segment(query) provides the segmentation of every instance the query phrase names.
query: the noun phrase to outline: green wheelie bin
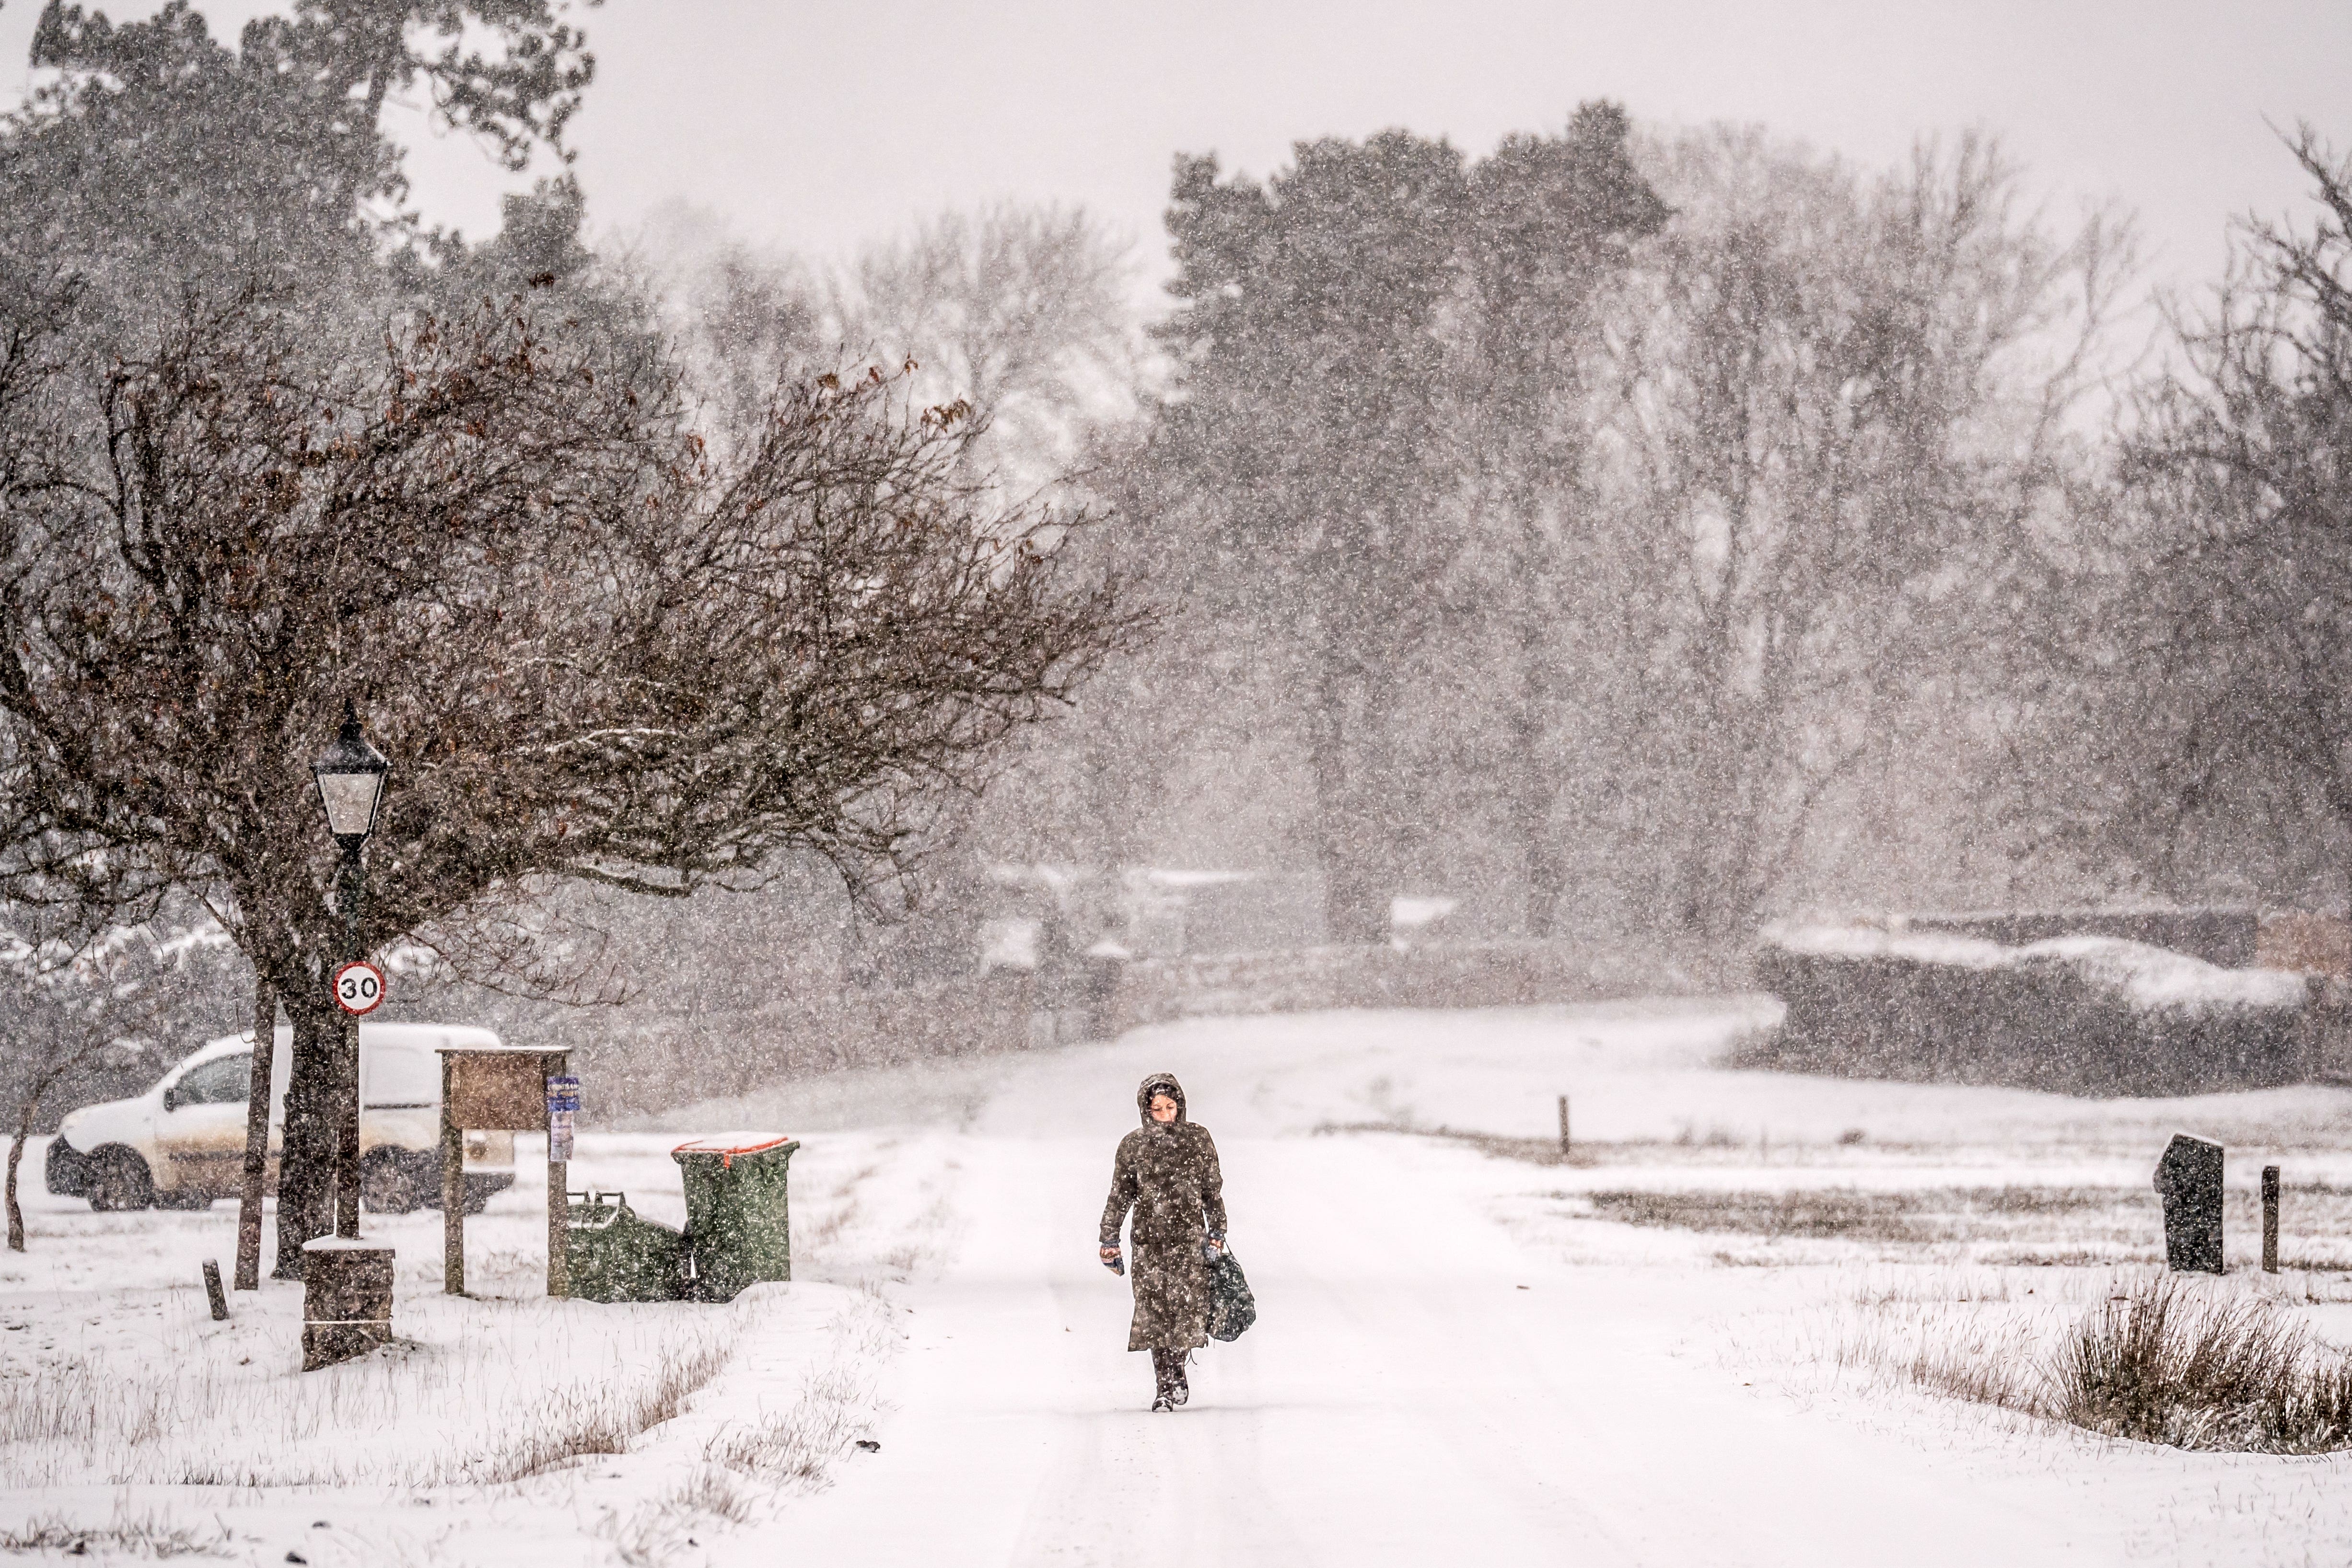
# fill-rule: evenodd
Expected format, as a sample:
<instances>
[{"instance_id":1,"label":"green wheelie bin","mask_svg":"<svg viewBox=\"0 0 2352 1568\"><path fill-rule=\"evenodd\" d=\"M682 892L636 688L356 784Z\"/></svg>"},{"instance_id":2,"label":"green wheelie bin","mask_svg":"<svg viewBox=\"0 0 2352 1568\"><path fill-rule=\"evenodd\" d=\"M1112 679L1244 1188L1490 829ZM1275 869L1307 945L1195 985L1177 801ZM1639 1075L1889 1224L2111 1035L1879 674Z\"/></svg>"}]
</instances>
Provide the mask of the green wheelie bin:
<instances>
[{"instance_id":1,"label":"green wheelie bin","mask_svg":"<svg viewBox=\"0 0 2352 1568\"><path fill-rule=\"evenodd\" d=\"M798 1142L780 1134L738 1132L705 1137L677 1146L672 1155L680 1166L688 1212L687 1246L692 1298L708 1301L729 1301L751 1283L791 1280L787 1166Z\"/></svg>"},{"instance_id":2,"label":"green wheelie bin","mask_svg":"<svg viewBox=\"0 0 2352 1568\"><path fill-rule=\"evenodd\" d=\"M684 1296L688 1280L685 1238L674 1228L639 1217L618 1192L567 1194L566 1260L572 1297L607 1303L674 1301Z\"/></svg>"}]
</instances>

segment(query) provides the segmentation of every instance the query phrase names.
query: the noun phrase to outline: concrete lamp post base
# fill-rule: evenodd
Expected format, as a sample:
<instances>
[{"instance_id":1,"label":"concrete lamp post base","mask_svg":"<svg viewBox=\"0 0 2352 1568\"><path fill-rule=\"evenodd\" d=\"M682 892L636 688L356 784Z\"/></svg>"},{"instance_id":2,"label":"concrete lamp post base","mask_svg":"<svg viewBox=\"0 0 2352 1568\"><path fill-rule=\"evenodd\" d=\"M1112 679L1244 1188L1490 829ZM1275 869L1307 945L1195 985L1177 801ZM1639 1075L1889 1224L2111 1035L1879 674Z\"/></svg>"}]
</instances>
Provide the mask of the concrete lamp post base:
<instances>
[{"instance_id":1,"label":"concrete lamp post base","mask_svg":"<svg viewBox=\"0 0 2352 1568\"><path fill-rule=\"evenodd\" d=\"M320 1237L304 1247L305 1318L303 1335L303 1370L314 1370L363 1355L391 1342L394 1249L350 1239Z\"/></svg>"}]
</instances>

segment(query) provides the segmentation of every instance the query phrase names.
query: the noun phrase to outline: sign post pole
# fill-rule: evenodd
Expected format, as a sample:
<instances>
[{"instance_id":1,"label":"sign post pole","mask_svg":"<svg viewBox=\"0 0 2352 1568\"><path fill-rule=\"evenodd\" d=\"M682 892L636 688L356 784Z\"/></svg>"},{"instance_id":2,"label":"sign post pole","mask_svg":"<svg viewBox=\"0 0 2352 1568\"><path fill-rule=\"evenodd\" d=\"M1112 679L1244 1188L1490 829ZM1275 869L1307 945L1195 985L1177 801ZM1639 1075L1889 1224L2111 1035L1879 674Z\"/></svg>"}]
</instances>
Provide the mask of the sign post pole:
<instances>
[{"instance_id":1,"label":"sign post pole","mask_svg":"<svg viewBox=\"0 0 2352 1568\"><path fill-rule=\"evenodd\" d=\"M464 1202L465 1197L462 1130L457 1125L453 1100L455 1071L452 1057L445 1052L440 1058L441 1083L440 1120L441 1187L444 1226L445 1294L465 1295Z\"/></svg>"},{"instance_id":2,"label":"sign post pole","mask_svg":"<svg viewBox=\"0 0 2352 1568\"><path fill-rule=\"evenodd\" d=\"M549 1071L546 1082L548 1113L548 1241L547 1290L550 1299L562 1300L569 1295L568 1261L566 1255L568 1165L572 1150L572 1119L578 1106L578 1082L568 1073L568 1052L551 1052L542 1058Z\"/></svg>"}]
</instances>

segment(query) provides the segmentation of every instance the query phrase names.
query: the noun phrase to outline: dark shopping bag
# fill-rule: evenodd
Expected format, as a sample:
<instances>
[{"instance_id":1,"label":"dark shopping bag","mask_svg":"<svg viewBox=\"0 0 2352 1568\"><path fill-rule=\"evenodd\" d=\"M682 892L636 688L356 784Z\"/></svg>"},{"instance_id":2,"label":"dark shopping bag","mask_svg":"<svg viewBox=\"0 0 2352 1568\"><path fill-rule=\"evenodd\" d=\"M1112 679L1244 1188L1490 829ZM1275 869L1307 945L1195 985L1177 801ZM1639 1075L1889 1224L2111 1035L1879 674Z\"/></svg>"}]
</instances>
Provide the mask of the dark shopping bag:
<instances>
[{"instance_id":1,"label":"dark shopping bag","mask_svg":"<svg viewBox=\"0 0 2352 1568\"><path fill-rule=\"evenodd\" d=\"M1222 1251L1211 1266L1211 1296L1208 1318L1208 1333L1220 1342L1234 1341L1254 1324L1257 1314L1254 1294L1237 1260L1229 1249Z\"/></svg>"}]
</instances>

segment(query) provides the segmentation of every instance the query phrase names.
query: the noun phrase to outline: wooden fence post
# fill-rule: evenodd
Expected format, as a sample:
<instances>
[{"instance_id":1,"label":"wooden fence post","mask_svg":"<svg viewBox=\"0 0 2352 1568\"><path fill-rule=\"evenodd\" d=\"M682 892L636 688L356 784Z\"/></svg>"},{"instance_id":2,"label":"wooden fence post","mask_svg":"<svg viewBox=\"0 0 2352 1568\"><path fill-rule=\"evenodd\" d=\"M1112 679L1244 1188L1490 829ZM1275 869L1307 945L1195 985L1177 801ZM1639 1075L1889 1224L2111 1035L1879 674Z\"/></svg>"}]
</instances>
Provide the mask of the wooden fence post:
<instances>
[{"instance_id":1,"label":"wooden fence post","mask_svg":"<svg viewBox=\"0 0 2352 1568\"><path fill-rule=\"evenodd\" d=\"M1558 1097L1559 1134L1560 1154L1564 1159L1570 1155L1571 1145L1570 1131L1570 1116L1569 1097L1563 1094Z\"/></svg>"},{"instance_id":2,"label":"wooden fence post","mask_svg":"<svg viewBox=\"0 0 2352 1568\"><path fill-rule=\"evenodd\" d=\"M2279 1268L2278 1250L2280 1195L2280 1166L2267 1166L2263 1168L2261 1186L2263 1215L2262 1267L2265 1271L2276 1273Z\"/></svg>"}]
</instances>

